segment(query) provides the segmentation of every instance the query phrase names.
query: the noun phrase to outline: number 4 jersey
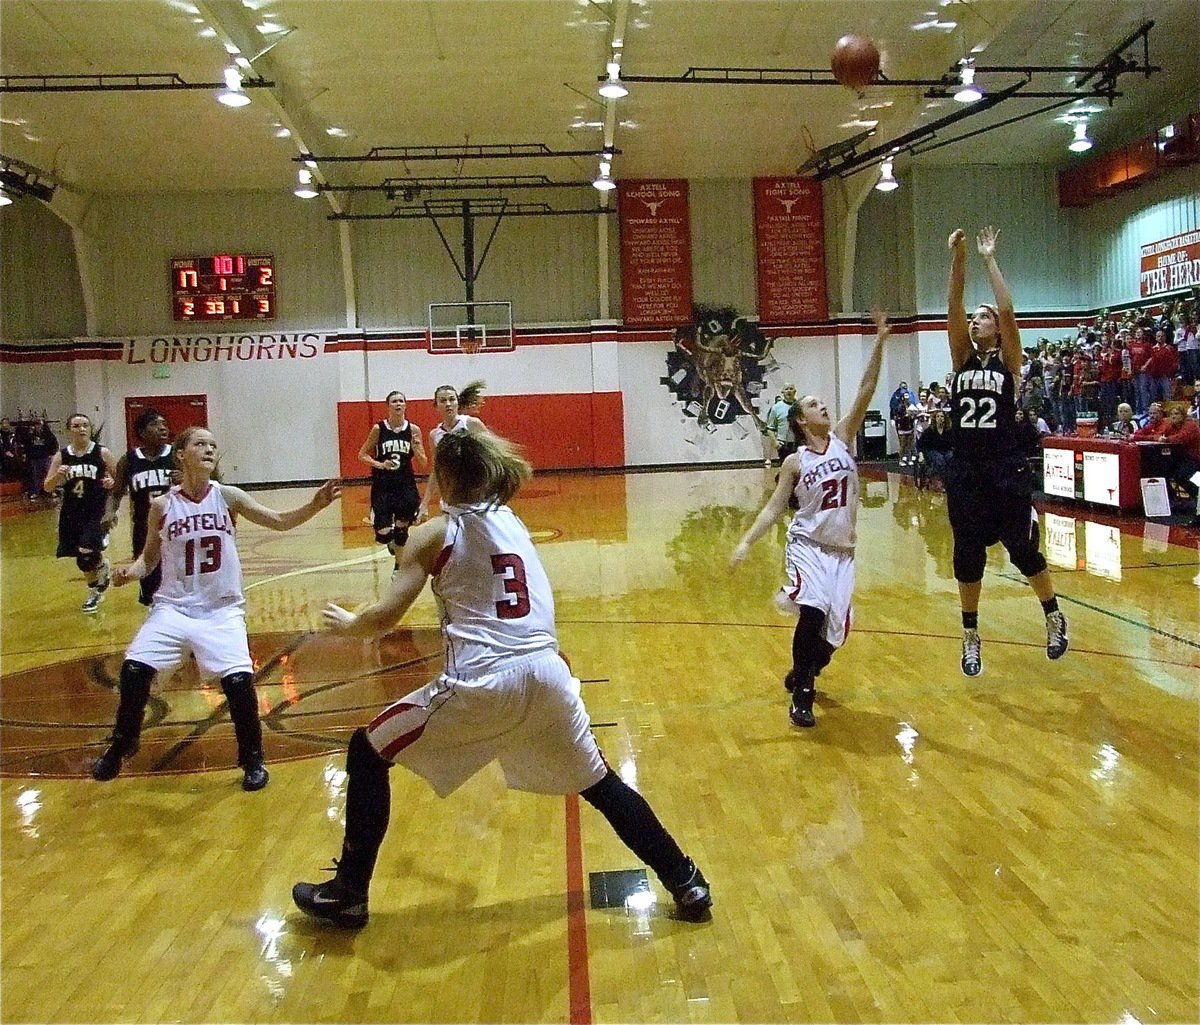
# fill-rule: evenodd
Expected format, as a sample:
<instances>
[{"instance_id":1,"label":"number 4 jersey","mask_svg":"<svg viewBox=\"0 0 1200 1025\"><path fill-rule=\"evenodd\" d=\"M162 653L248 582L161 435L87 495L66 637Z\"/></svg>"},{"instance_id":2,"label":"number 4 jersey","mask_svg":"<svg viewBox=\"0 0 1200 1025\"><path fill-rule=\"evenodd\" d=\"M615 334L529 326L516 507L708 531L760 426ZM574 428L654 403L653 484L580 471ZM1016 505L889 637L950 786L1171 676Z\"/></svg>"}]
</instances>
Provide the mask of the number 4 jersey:
<instances>
[{"instance_id":1,"label":"number 4 jersey","mask_svg":"<svg viewBox=\"0 0 1200 1025\"><path fill-rule=\"evenodd\" d=\"M446 644L445 674L453 679L468 680L495 669L497 664L526 654L558 650L554 619L554 601L549 582L529 534L523 523L507 506L446 506L448 521L443 548L433 568L431 586L438 603Z\"/></svg>"},{"instance_id":2,"label":"number 4 jersey","mask_svg":"<svg viewBox=\"0 0 1200 1025\"><path fill-rule=\"evenodd\" d=\"M234 520L219 484L210 483L201 499L193 499L176 485L166 494L166 508L160 531L162 582L154 597L154 603L166 603L189 615L200 616L216 609L244 602L241 567L235 543Z\"/></svg>"},{"instance_id":3,"label":"number 4 jersey","mask_svg":"<svg viewBox=\"0 0 1200 1025\"><path fill-rule=\"evenodd\" d=\"M794 491L798 505L789 527L789 539L804 537L822 546L836 550L853 551L855 544L859 488L859 480L855 460L845 443L834 434L830 434L827 449L821 454L806 445L797 450L798 476Z\"/></svg>"}]
</instances>

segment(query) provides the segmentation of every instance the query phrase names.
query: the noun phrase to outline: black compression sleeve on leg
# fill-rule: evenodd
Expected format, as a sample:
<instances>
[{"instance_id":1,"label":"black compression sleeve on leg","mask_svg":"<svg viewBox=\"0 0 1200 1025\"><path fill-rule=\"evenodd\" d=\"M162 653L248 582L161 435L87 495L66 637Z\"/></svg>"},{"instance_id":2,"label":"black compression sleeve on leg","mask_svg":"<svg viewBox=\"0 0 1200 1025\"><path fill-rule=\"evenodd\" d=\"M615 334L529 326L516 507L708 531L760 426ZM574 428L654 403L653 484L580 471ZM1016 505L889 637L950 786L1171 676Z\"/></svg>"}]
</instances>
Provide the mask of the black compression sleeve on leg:
<instances>
[{"instance_id":1,"label":"black compression sleeve on leg","mask_svg":"<svg viewBox=\"0 0 1200 1025\"><path fill-rule=\"evenodd\" d=\"M137 749L144 714L156 670L148 665L128 658L122 665L119 686L119 703L113 735L113 742L119 744L126 754Z\"/></svg>"},{"instance_id":2,"label":"black compression sleeve on leg","mask_svg":"<svg viewBox=\"0 0 1200 1025\"><path fill-rule=\"evenodd\" d=\"M694 867L657 817L646 800L626 784L616 773L609 769L605 777L597 783L582 791L580 795L606 818L618 836L633 853L653 870L664 885L670 890L684 883Z\"/></svg>"},{"instance_id":3,"label":"black compression sleeve on leg","mask_svg":"<svg viewBox=\"0 0 1200 1025\"><path fill-rule=\"evenodd\" d=\"M360 727L354 732L348 748L347 761L346 831L338 872L349 887L363 893L367 891L379 850L387 830L390 818L390 783L388 773L393 765L377 753L368 739L366 728Z\"/></svg>"},{"instance_id":4,"label":"black compression sleeve on leg","mask_svg":"<svg viewBox=\"0 0 1200 1025\"><path fill-rule=\"evenodd\" d=\"M263 759L262 734L252 673L244 672L230 674L222 678L221 682L234 728L238 751L238 765L244 768Z\"/></svg>"},{"instance_id":5,"label":"black compression sleeve on leg","mask_svg":"<svg viewBox=\"0 0 1200 1025\"><path fill-rule=\"evenodd\" d=\"M793 637L792 650L793 668L799 677L813 677L827 665L833 651L824 637L826 614L814 607L801 605L799 618Z\"/></svg>"}]
</instances>

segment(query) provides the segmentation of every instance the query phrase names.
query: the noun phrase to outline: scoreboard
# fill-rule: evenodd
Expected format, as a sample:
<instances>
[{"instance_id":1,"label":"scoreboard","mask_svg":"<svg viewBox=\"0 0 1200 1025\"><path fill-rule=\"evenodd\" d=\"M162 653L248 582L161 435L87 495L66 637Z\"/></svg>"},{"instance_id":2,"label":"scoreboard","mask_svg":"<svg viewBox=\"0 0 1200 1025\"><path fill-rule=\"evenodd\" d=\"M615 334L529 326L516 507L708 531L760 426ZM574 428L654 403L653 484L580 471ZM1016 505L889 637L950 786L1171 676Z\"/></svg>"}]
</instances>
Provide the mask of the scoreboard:
<instances>
[{"instance_id":1,"label":"scoreboard","mask_svg":"<svg viewBox=\"0 0 1200 1025\"><path fill-rule=\"evenodd\" d=\"M273 255L218 254L172 258L170 265L173 317L174 321L193 322L233 320L272 320L276 318L275 273Z\"/></svg>"}]
</instances>

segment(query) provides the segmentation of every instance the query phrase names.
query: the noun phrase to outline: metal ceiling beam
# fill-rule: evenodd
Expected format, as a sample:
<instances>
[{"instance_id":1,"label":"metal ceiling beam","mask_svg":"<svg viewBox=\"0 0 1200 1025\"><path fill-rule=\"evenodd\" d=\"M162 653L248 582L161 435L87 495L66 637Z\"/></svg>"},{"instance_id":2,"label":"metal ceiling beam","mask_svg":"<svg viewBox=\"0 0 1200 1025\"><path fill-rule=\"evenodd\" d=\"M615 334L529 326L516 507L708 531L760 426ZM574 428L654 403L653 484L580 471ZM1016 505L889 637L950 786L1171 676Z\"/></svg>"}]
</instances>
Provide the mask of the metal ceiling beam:
<instances>
[{"instance_id":1,"label":"metal ceiling beam","mask_svg":"<svg viewBox=\"0 0 1200 1025\"><path fill-rule=\"evenodd\" d=\"M186 82L178 73L160 73L101 74L91 75L26 75L0 76L0 93L104 92L137 91L217 90L227 89L225 81L200 83ZM242 78L242 89L270 88L276 84L261 77Z\"/></svg>"},{"instance_id":2,"label":"metal ceiling beam","mask_svg":"<svg viewBox=\"0 0 1200 1025\"><path fill-rule=\"evenodd\" d=\"M389 179L378 185L364 184L341 185L330 183L319 183L314 186L318 191L343 192L383 192L390 199L395 199L397 194L413 193L411 198L415 199L418 194L428 192L455 192L506 189L535 189L592 188L592 181L574 181L526 180L517 175L460 179L436 178Z\"/></svg>"},{"instance_id":3,"label":"metal ceiling beam","mask_svg":"<svg viewBox=\"0 0 1200 1025\"><path fill-rule=\"evenodd\" d=\"M0 153L0 185L13 196L31 196L48 204L53 198L57 185L45 172L16 158L7 157Z\"/></svg>"},{"instance_id":4,"label":"metal ceiling beam","mask_svg":"<svg viewBox=\"0 0 1200 1025\"><path fill-rule=\"evenodd\" d=\"M552 150L543 143L517 144L486 144L461 146L421 146L375 147L363 155L318 155L311 153L303 153L292 160L299 162L313 160L319 163L336 162L360 163L365 162L397 162L447 160L539 158L581 157L599 157L604 149L566 150Z\"/></svg>"},{"instance_id":5,"label":"metal ceiling beam","mask_svg":"<svg viewBox=\"0 0 1200 1025\"><path fill-rule=\"evenodd\" d=\"M503 217L521 217L599 215L615 215L616 209L604 207L556 209L547 207L542 209L530 208L542 205L516 204L508 204L503 213ZM398 207L389 213L369 214L335 214L329 216L328 220L347 220L434 219L438 216L448 216L450 211L429 212L422 210ZM496 215L497 209L481 211L484 215Z\"/></svg>"},{"instance_id":6,"label":"metal ceiling beam","mask_svg":"<svg viewBox=\"0 0 1200 1025\"><path fill-rule=\"evenodd\" d=\"M938 131L967 118L984 112L1012 97L1024 86L1025 82L1018 82L999 92L987 95L982 99L927 125L921 126L884 144L860 154L850 154L836 166L830 165L818 169L815 179L821 182L833 176L846 177L850 171L874 162L886 155L910 150L920 142L932 139Z\"/></svg>"}]
</instances>

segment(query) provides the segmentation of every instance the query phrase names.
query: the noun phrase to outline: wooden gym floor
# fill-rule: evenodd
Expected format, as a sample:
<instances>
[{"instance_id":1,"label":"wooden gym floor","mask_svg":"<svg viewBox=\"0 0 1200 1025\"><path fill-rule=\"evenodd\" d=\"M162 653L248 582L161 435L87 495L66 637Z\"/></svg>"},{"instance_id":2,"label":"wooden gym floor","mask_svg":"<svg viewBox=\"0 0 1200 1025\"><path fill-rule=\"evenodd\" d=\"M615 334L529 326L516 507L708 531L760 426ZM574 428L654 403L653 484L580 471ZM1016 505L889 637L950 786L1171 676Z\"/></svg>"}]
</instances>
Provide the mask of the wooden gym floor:
<instances>
[{"instance_id":1,"label":"wooden gym floor","mask_svg":"<svg viewBox=\"0 0 1200 1025\"><path fill-rule=\"evenodd\" d=\"M315 631L325 601L362 602L387 586L390 568L363 524L365 487L290 535L243 525L239 533L272 782L261 794L242 793L221 692L187 671L165 684L151 702L142 750L116 782L97 785L86 774L111 725L121 653L144 616L133 587L111 592L95 617L78 611L85 592L73 563L53 560L54 510L3 519L3 677L0 683L0 829L3 913L0 1018L6 1022L1163 1022L1200 1020L1198 870L1198 552L1195 532L1144 535L1141 520L1110 526L1058 513L1044 523L1073 649L1062 663L1045 660L1043 618L1031 592L994 548L982 598L985 675L969 681L958 673L960 632L943 495L918 493L894 476L868 483L861 512L855 630L820 681L816 729L789 728L781 680L789 662L791 623L771 607L781 565L782 524L731 577L726 558L772 482L761 468L679 473L538 476L514 504L537 538L557 594L560 631L610 763L646 796L711 879L716 904L709 924L677 922L663 893L604 909L587 899L593 874L640 867L592 810L576 800L506 792L493 766L445 802L400 769L394 772L392 826L380 857L367 929L352 935L306 922L289 901L293 881L319 878L340 844L348 731L439 666L434 604L427 591L405 625L379 644L339 641ZM124 517L109 552L125 559L129 530ZM285 508L299 496L279 490L263 500Z\"/></svg>"}]
</instances>

